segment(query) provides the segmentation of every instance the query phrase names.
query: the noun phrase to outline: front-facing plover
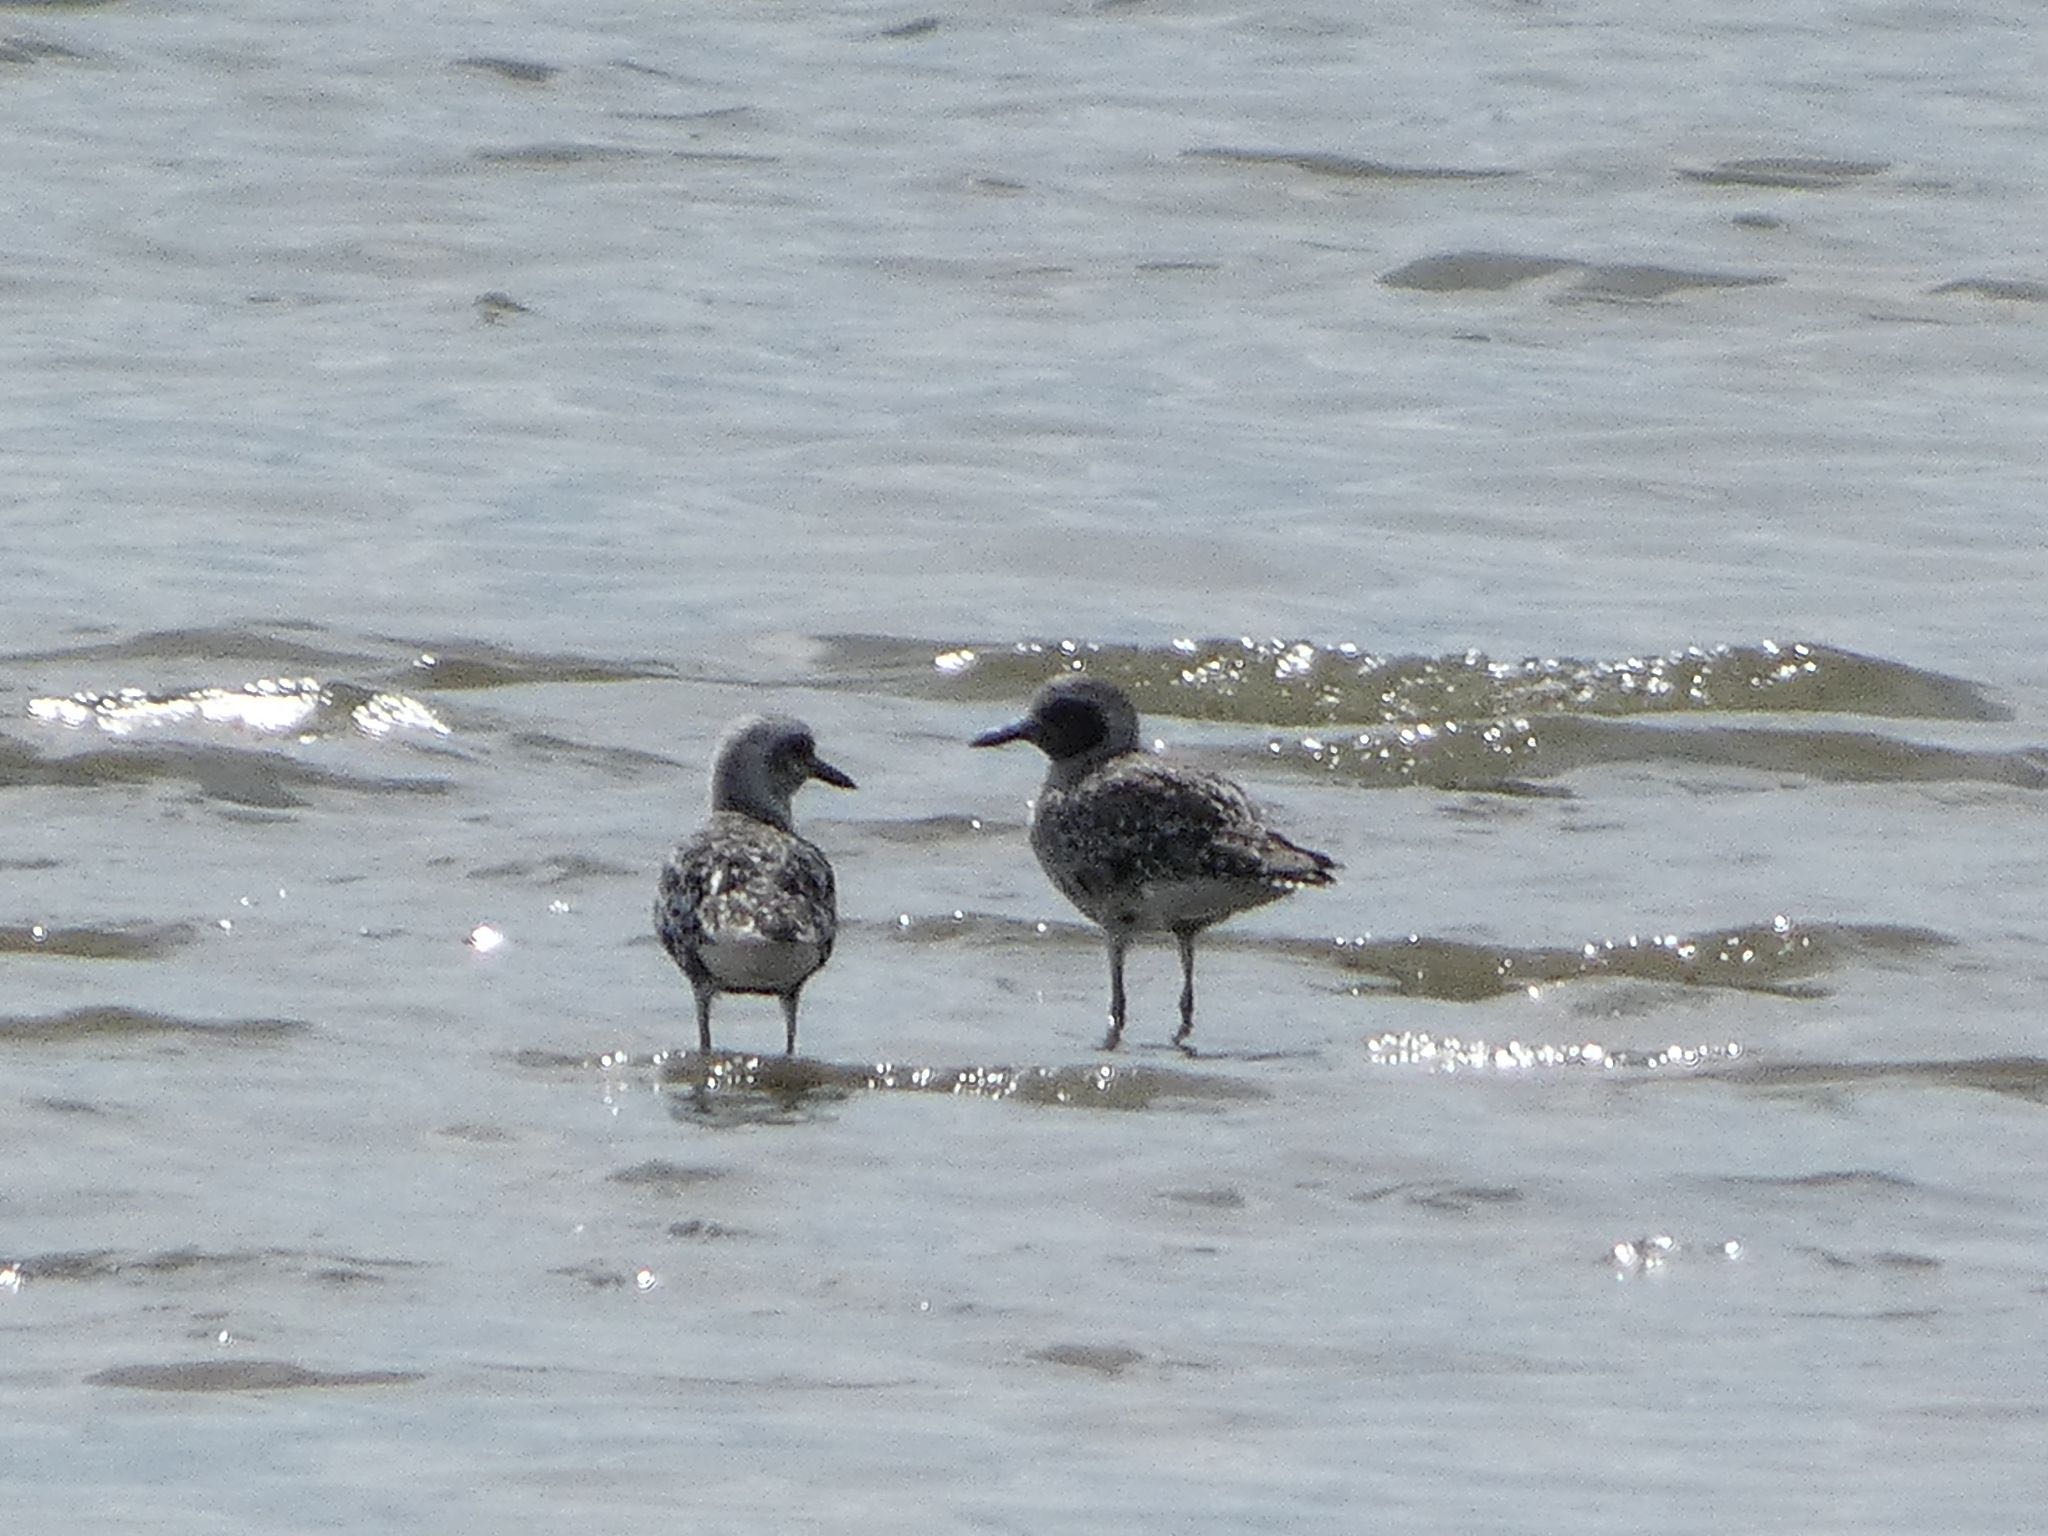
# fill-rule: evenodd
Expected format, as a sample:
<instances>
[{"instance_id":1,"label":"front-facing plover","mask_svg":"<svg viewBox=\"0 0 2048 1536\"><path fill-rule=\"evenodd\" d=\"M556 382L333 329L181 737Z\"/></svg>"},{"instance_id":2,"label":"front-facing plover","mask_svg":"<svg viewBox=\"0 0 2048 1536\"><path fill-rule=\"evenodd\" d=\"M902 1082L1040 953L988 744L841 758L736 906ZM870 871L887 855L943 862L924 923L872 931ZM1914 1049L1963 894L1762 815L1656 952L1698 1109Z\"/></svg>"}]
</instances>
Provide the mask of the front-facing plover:
<instances>
[{"instance_id":1,"label":"front-facing plover","mask_svg":"<svg viewBox=\"0 0 2048 1536\"><path fill-rule=\"evenodd\" d=\"M675 849L661 872L654 914L658 937L694 988L700 1050L711 1051L710 1009L718 992L773 994L779 998L786 1022L786 1053L794 1056L799 990L830 956L837 931L833 868L819 848L795 834L791 819L791 796L810 778L850 790L854 780L818 757L813 734L802 722L784 715L741 719L728 728L717 746L711 778L711 817L689 840Z\"/></svg>"},{"instance_id":2,"label":"front-facing plover","mask_svg":"<svg viewBox=\"0 0 2048 1536\"><path fill-rule=\"evenodd\" d=\"M1177 943L1184 977L1176 1044L1185 1047L1194 1025L1193 953L1196 934L1226 917L1277 899L1304 885L1330 885L1337 865L1329 856L1299 846L1268 827L1246 793L1230 779L1155 757L1140 747L1137 715L1128 697L1112 683L1082 675L1064 675L1041 687L1024 718L974 738L977 748L1027 739L1050 759L1031 825L1032 847L1054 886L1105 931L1110 969L1110 1029L1103 1048L1116 1048L1125 1024L1124 958L1132 939L1141 932L1169 931Z\"/></svg>"}]
</instances>

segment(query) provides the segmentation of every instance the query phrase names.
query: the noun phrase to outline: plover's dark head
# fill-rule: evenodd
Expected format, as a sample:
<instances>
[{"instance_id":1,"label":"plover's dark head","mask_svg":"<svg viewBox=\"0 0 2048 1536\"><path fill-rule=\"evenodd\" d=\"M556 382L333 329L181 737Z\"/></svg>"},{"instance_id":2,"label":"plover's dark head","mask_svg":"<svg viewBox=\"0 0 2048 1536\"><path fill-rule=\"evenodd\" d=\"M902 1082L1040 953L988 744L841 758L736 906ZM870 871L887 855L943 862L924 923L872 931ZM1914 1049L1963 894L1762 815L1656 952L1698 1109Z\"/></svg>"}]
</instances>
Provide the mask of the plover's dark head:
<instances>
[{"instance_id":1,"label":"plover's dark head","mask_svg":"<svg viewBox=\"0 0 2048 1536\"><path fill-rule=\"evenodd\" d=\"M721 737L713 763L711 800L713 811L737 811L786 830L790 828L790 801L797 789L813 778L848 790L856 786L847 774L818 757L814 736L806 724L790 716L754 716L734 722Z\"/></svg>"},{"instance_id":2,"label":"plover's dark head","mask_svg":"<svg viewBox=\"0 0 2048 1536\"><path fill-rule=\"evenodd\" d=\"M1042 686L1024 718L973 738L971 746L992 746L1022 739L1034 743L1055 765L1089 765L1139 749L1138 720L1133 704L1119 687L1100 678L1068 673Z\"/></svg>"}]
</instances>

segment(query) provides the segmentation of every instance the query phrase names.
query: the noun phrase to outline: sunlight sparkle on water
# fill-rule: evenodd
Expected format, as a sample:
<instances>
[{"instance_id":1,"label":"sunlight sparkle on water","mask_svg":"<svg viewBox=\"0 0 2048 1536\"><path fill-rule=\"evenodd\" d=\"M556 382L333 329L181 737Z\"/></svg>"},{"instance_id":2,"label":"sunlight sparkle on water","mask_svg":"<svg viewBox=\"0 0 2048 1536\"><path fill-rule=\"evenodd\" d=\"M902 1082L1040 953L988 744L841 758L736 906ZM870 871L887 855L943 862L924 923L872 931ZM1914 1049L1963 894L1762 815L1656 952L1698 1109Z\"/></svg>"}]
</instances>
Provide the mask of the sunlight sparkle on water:
<instances>
[{"instance_id":1,"label":"sunlight sparkle on water","mask_svg":"<svg viewBox=\"0 0 2048 1536\"><path fill-rule=\"evenodd\" d=\"M1670 1234L1658 1233L1633 1239L1614 1242L1605 1259L1618 1282L1659 1275L1681 1254L1695 1253L1702 1257L1716 1257L1728 1262L1739 1261L1744 1255L1744 1245L1737 1239L1731 1238L1704 1245L1683 1245Z\"/></svg>"},{"instance_id":2,"label":"sunlight sparkle on water","mask_svg":"<svg viewBox=\"0 0 2048 1536\"><path fill-rule=\"evenodd\" d=\"M205 687L182 693L163 694L132 687L106 692L81 691L68 696L32 698L27 707L32 718L74 729L96 727L112 736L189 724L216 725L268 735L295 734L311 740L325 711L331 720L346 698L361 699L349 708L347 718L354 730L377 739L405 730L447 737L451 730L422 702L403 695L365 692L347 685L327 685L314 678L263 678L239 687Z\"/></svg>"},{"instance_id":3,"label":"sunlight sparkle on water","mask_svg":"<svg viewBox=\"0 0 2048 1536\"><path fill-rule=\"evenodd\" d=\"M1275 663L1274 672L1276 681L1284 682L1308 676L1315 670L1318 658L1317 647L1303 641L1285 649Z\"/></svg>"},{"instance_id":4,"label":"sunlight sparkle on water","mask_svg":"<svg viewBox=\"0 0 2048 1536\"><path fill-rule=\"evenodd\" d=\"M1597 1070L1691 1068L1717 1062L1732 1062L1743 1054L1740 1043L1675 1045L1649 1052L1610 1048L1592 1041L1563 1044L1535 1044L1513 1039L1501 1042L1436 1035L1416 1030L1378 1034L1367 1041L1368 1060L1375 1066L1412 1066L1439 1073L1494 1071L1507 1072L1565 1068L1589 1068Z\"/></svg>"},{"instance_id":5,"label":"sunlight sparkle on water","mask_svg":"<svg viewBox=\"0 0 2048 1536\"><path fill-rule=\"evenodd\" d=\"M64 698L36 698L29 703L31 717L75 728L96 725L111 734L125 734L138 729L198 721L227 724L267 733L294 731L309 723L323 702L321 683L311 678L261 679L240 689L206 688L183 694L161 695L130 687L107 693L79 692Z\"/></svg>"},{"instance_id":6,"label":"sunlight sparkle on water","mask_svg":"<svg viewBox=\"0 0 2048 1536\"><path fill-rule=\"evenodd\" d=\"M444 737L451 734L450 727L422 702L405 695L378 692L351 710L351 718L358 730L371 737L382 738L400 731L417 731Z\"/></svg>"}]
</instances>

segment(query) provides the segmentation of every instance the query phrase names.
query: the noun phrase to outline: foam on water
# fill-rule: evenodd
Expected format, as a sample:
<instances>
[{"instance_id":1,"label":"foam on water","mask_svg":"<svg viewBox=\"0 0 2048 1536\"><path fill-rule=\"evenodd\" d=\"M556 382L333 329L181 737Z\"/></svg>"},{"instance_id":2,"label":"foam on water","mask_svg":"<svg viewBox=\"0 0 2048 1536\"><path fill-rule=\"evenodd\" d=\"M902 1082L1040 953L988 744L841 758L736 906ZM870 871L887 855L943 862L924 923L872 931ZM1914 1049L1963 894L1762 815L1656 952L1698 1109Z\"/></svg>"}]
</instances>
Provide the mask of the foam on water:
<instances>
[{"instance_id":1,"label":"foam on water","mask_svg":"<svg viewBox=\"0 0 2048 1536\"><path fill-rule=\"evenodd\" d=\"M370 691L345 684L324 684L312 678L269 678L238 687L208 687L166 694L130 687L107 693L81 692L64 697L31 698L27 709L32 719L75 729L93 727L115 736L186 726L222 726L261 735L290 735L309 741L344 726L370 738L413 732L432 737L448 737L451 728L421 701L404 695Z\"/></svg>"}]
</instances>

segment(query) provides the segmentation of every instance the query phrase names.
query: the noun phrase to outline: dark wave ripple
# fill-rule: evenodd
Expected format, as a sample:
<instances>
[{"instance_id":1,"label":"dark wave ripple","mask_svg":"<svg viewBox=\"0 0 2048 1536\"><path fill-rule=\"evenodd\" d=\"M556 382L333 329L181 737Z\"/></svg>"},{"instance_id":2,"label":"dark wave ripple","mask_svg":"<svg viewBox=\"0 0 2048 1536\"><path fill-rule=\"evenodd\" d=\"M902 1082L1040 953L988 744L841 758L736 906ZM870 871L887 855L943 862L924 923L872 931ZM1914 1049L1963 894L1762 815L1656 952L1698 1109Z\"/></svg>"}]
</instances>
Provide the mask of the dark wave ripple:
<instances>
[{"instance_id":1,"label":"dark wave ripple","mask_svg":"<svg viewBox=\"0 0 2048 1536\"><path fill-rule=\"evenodd\" d=\"M100 927L48 927L38 922L0 925L0 954L26 955L37 954L80 959L153 959L195 942L199 935L194 925L179 923Z\"/></svg>"},{"instance_id":2,"label":"dark wave ripple","mask_svg":"<svg viewBox=\"0 0 2048 1536\"><path fill-rule=\"evenodd\" d=\"M2008 721L2012 712L1973 680L1815 642L1726 644L1609 660L1546 657L1502 662L1475 651L1447 656L1378 656L1354 646L1271 640L1184 640L1158 648L1074 640L938 645L892 637L842 636L824 641L824 678L838 685L928 697L971 699L1011 709L1051 675L1083 670L1118 681L1147 715L1309 729L1299 740L1269 739L1259 748L1203 753L1252 772L1276 765L1332 775L1359 786L1512 790L1593 765L1653 761L1753 770L1845 782L1981 782L2031 789L2048 789L2048 748L1917 742L1882 733L1816 725L1734 724L1736 718L1830 715L1975 724Z\"/></svg>"},{"instance_id":3,"label":"dark wave ripple","mask_svg":"<svg viewBox=\"0 0 2048 1536\"><path fill-rule=\"evenodd\" d=\"M1349 736L1270 740L1264 749L1214 755L1320 771L1362 787L1502 788L1600 765L1650 761L1738 769L1853 783L1978 782L2048 790L2048 748L1974 749L1911 741L1872 732L1808 729L1665 726L1560 717L1536 721L1526 718L1377 730Z\"/></svg>"},{"instance_id":4,"label":"dark wave ripple","mask_svg":"<svg viewBox=\"0 0 2048 1536\"><path fill-rule=\"evenodd\" d=\"M823 664L829 678L933 696L1007 701L1019 699L1058 671L1087 670L1126 687L1142 710L1187 718L1293 726L1402 724L1560 714L1619 717L1734 712L1834 713L1879 717L1991 722L2011 719L2010 712L1973 681L1815 642L1724 644L1609 660L1558 658L1495 659L1475 650L1448 656L1381 656L1353 645L1277 640L1184 640L1159 648L1075 640L942 644L890 637L828 637Z\"/></svg>"},{"instance_id":5,"label":"dark wave ripple","mask_svg":"<svg viewBox=\"0 0 2048 1536\"><path fill-rule=\"evenodd\" d=\"M1801 998L1821 995L1815 979L1851 961L1906 962L1955 942L1934 930L1900 925L1806 922L1782 915L1699 933L1636 933L1569 946L1539 947L1485 944L1413 934L1394 937L1275 937L1219 928L1203 940L1211 948L1283 954L1385 985L1408 996L1455 1002L1480 1002L1534 986L1581 980L1618 979L1694 987L1721 987ZM985 913L957 913L916 918L904 913L892 923L849 923L846 928L917 944L969 942L992 950L1042 941L1098 948L1100 931L1084 924L1011 918Z\"/></svg>"},{"instance_id":6,"label":"dark wave ripple","mask_svg":"<svg viewBox=\"0 0 2048 1536\"><path fill-rule=\"evenodd\" d=\"M169 1037L216 1040L234 1043L271 1040L298 1033L307 1027L303 1022L289 1019L255 1019L200 1021L121 1006L107 1005L78 1008L55 1014L27 1016L0 1016L0 1045L27 1044L56 1044Z\"/></svg>"},{"instance_id":7,"label":"dark wave ripple","mask_svg":"<svg viewBox=\"0 0 2048 1536\"><path fill-rule=\"evenodd\" d=\"M444 794L449 786L439 779L373 777L341 773L299 761L282 752L197 744L124 744L80 752L46 755L19 743L0 739L0 788L45 787L92 789L116 785L174 782L191 783L204 798L255 809L289 811L309 803L302 791L333 790L366 794Z\"/></svg>"}]
</instances>

